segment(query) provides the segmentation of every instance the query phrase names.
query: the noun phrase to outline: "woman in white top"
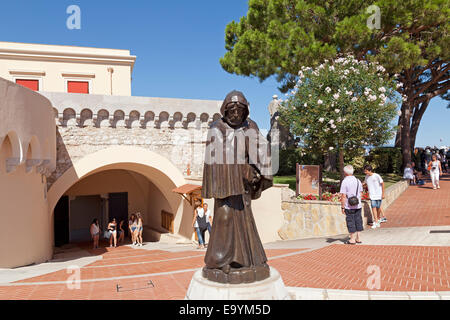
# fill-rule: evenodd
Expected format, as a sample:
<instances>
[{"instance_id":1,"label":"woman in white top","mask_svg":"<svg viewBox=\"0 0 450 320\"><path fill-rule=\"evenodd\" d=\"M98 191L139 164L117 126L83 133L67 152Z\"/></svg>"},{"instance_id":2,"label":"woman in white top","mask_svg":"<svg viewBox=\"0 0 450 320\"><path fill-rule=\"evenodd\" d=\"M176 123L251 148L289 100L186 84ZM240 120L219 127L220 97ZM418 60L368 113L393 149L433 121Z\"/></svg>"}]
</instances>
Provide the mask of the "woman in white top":
<instances>
[{"instance_id":1,"label":"woman in white top","mask_svg":"<svg viewBox=\"0 0 450 320\"><path fill-rule=\"evenodd\" d=\"M439 182L439 176L442 175L442 169L440 161L437 158L436 154L432 154L432 161L429 162L428 167L430 171L430 174L433 186L433 189L440 189Z\"/></svg>"},{"instance_id":2,"label":"woman in white top","mask_svg":"<svg viewBox=\"0 0 450 320\"><path fill-rule=\"evenodd\" d=\"M411 166L411 164L407 164L407 165L404 170L404 173L403 178L408 180L409 184L415 185L416 184L414 172Z\"/></svg>"},{"instance_id":3,"label":"woman in white top","mask_svg":"<svg viewBox=\"0 0 450 320\"><path fill-rule=\"evenodd\" d=\"M98 219L94 219L90 227L90 230L91 236L93 240L93 249L95 249L99 248L99 244L98 246L99 240L99 234L100 230L99 226Z\"/></svg>"},{"instance_id":4,"label":"woman in white top","mask_svg":"<svg viewBox=\"0 0 450 320\"><path fill-rule=\"evenodd\" d=\"M205 247L205 232L207 229L207 220L203 207L201 206L201 202L199 202L195 207L194 212L194 216L192 224L197 234L199 246L198 245L197 249L204 249Z\"/></svg>"}]
</instances>

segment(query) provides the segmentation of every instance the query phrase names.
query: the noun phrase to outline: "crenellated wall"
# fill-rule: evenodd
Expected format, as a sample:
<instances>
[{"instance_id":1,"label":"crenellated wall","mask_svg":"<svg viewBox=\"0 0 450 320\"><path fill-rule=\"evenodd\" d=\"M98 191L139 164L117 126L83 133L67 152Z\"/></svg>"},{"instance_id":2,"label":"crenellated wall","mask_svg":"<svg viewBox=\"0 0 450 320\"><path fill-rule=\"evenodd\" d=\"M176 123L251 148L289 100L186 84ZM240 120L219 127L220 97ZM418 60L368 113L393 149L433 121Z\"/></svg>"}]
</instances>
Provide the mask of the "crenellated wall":
<instances>
[{"instance_id":1,"label":"crenellated wall","mask_svg":"<svg viewBox=\"0 0 450 320\"><path fill-rule=\"evenodd\" d=\"M191 176L201 176L203 167L205 143L209 124L219 118L220 101L138 97L126 97L57 93L47 93L43 93L52 103L54 115L57 128L57 162L56 169L48 179L48 188L77 161L87 155L112 146L123 145L140 147L158 153L171 161L186 177L189 169Z\"/></svg>"}]
</instances>

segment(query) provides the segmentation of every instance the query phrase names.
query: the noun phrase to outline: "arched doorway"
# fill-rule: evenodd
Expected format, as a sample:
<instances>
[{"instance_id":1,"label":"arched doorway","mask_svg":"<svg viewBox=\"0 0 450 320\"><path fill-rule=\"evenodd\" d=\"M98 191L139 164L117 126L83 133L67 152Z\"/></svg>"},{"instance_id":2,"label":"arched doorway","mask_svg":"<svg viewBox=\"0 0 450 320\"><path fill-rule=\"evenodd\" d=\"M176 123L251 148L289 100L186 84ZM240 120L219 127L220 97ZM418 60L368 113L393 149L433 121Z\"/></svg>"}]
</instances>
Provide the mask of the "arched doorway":
<instances>
[{"instance_id":1,"label":"arched doorway","mask_svg":"<svg viewBox=\"0 0 450 320\"><path fill-rule=\"evenodd\" d=\"M160 227L162 210L172 213L174 217L175 233L189 237L191 233L189 225L192 218L190 210L180 196L172 192L172 189L185 183L182 173L167 159L154 152L135 147L118 146L105 149L89 155L78 161L53 184L48 193L49 208L54 222L56 244L73 241L81 241L88 237L88 227L93 217L99 218L104 229L109 219L114 217L122 219L134 212L139 211L144 215L144 237L151 238L150 241L155 240L154 234L157 234ZM66 210L66 216L61 219L61 213ZM64 227L66 231L60 229Z\"/></svg>"}]
</instances>

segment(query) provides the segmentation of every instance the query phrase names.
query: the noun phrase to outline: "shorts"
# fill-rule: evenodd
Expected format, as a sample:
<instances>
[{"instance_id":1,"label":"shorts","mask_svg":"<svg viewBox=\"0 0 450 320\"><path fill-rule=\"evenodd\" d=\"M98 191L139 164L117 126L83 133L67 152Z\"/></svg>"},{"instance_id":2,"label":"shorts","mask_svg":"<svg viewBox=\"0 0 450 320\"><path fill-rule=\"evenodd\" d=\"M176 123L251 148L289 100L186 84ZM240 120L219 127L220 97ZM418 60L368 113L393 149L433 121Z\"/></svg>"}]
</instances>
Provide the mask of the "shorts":
<instances>
[{"instance_id":1,"label":"shorts","mask_svg":"<svg viewBox=\"0 0 450 320\"><path fill-rule=\"evenodd\" d=\"M371 207L374 208L381 208L381 206L382 200L371 200Z\"/></svg>"},{"instance_id":2,"label":"shorts","mask_svg":"<svg viewBox=\"0 0 450 320\"><path fill-rule=\"evenodd\" d=\"M136 227L131 227L131 230L134 232L136 229Z\"/></svg>"},{"instance_id":3,"label":"shorts","mask_svg":"<svg viewBox=\"0 0 450 320\"><path fill-rule=\"evenodd\" d=\"M362 215L361 214L362 210L361 208L359 209L345 209L346 217L346 221L348 232L351 233L360 232L364 230L363 225Z\"/></svg>"}]
</instances>

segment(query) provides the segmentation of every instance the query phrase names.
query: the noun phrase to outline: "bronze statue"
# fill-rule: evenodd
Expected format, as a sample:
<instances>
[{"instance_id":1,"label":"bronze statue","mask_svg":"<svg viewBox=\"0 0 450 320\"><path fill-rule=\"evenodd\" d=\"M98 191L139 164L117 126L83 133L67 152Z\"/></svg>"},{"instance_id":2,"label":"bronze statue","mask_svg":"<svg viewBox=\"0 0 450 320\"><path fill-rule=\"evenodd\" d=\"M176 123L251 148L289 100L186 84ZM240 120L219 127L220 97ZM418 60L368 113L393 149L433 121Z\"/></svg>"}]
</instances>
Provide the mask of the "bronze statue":
<instances>
[{"instance_id":1,"label":"bronze statue","mask_svg":"<svg viewBox=\"0 0 450 320\"><path fill-rule=\"evenodd\" d=\"M205 266L202 273L204 277L212 281L223 283L249 283L265 279L270 276L270 271L262 244L258 234L251 208L251 200L259 198L262 191L273 185L270 158L270 149L266 139L260 133L257 124L249 119L249 104L243 94L238 91L232 91L226 97L221 108L222 118L211 124L208 134L203 175L202 198L215 198L214 213L214 221L205 258Z\"/></svg>"}]
</instances>

